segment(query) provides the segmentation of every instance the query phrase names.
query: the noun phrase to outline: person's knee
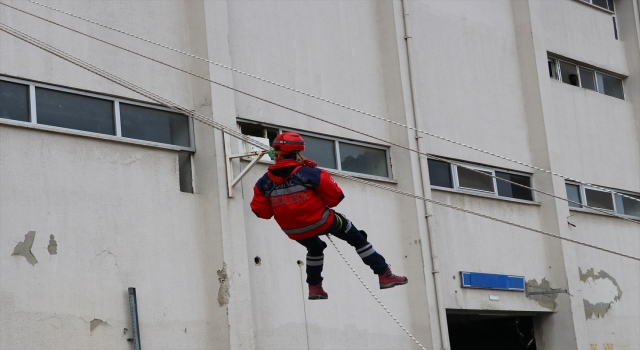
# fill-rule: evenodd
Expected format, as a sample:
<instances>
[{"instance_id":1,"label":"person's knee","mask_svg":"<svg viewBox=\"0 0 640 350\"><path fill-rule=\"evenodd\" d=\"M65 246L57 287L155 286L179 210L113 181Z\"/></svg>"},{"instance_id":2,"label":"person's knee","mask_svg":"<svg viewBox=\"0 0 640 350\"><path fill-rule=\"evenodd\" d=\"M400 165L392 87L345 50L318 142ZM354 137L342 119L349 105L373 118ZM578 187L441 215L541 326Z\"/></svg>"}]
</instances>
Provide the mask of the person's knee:
<instances>
[{"instance_id":1,"label":"person's knee","mask_svg":"<svg viewBox=\"0 0 640 350\"><path fill-rule=\"evenodd\" d=\"M308 249L308 254L306 255L313 256L319 256L323 255L323 251L327 248L327 244L324 241L320 240L318 245L317 245L312 248Z\"/></svg>"}]
</instances>

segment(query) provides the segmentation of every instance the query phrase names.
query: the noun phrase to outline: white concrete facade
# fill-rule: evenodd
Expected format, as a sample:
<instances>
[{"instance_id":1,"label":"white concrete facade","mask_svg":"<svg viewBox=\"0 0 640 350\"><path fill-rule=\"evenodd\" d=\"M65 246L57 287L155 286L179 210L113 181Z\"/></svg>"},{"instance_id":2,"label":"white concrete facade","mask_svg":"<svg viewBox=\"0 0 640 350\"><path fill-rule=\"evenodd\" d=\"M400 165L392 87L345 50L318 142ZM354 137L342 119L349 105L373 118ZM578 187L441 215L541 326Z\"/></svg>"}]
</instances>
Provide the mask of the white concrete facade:
<instances>
[{"instance_id":1,"label":"white concrete facade","mask_svg":"<svg viewBox=\"0 0 640 350\"><path fill-rule=\"evenodd\" d=\"M324 286L331 297L325 301L308 301L304 277L305 249L287 238L274 221L258 220L249 208L255 182L267 167L258 163L236 188L234 198L228 198L223 133L194 121L193 194L180 192L177 149L113 138L100 138L0 119L0 349L132 349L127 287L137 287L142 346L155 349L418 349L416 345L363 288L332 246L325 250ZM401 123L601 186L640 194L640 3L635 0L615 0L619 41L613 36L612 13L579 0L403 1L79 1L57 0L44 3L184 51ZM376 278L346 243L336 242L364 280L426 349L449 348L445 312L477 312L534 315L536 349L630 349L640 349L640 262L566 242L346 180L336 178L347 198L335 209L349 217L393 266L393 270L410 278L408 285L379 292ZM242 119L380 145L384 143L228 90L0 5L0 21L170 100L233 128ZM7 4L235 88L394 143L450 159L532 174L533 187L566 198L564 179L421 134L292 92L79 20L23 0L1 0ZM391 145L392 180L380 184L634 256L640 256L640 225L584 210L570 210L566 202L537 193L529 203L431 188L426 167L416 154ZM151 103L146 98L0 31L0 76ZM565 58L622 78L626 97L622 100L549 79L547 55ZM547 299L527 297L521 292L460 288L460 270L525 276L525 280L570 291ZM32 249L37 265L12 252L30 231L36 231ZM52 234L58 246L55 256L47 250ZM405 19L409 23L411 51L407 50ZM234 160L236 174L248 163Z\"/></svg>"}]
</instances>

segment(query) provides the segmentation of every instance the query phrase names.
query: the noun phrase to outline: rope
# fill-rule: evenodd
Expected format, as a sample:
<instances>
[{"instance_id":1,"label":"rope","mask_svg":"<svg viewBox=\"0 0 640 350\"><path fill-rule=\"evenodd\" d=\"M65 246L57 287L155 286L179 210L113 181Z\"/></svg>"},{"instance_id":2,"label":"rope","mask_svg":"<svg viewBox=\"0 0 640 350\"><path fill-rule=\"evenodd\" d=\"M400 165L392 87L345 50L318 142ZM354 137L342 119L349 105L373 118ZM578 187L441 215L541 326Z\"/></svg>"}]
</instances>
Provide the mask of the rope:
<instances>
[{"instance_id":1,"label":"rope","mask_svg":"<svg viewBox=\"0 0 640 350\"><path fill-rule=\"evenodd\" d=\"M26 0L32 3L67 15L126 35L196 59L201 60L225 69L259 80L306 96L377 119L439 139L511 162L533 169L557 176L584 185L592 187L630 199L640 202L640 199L609 189L585 182L545 169L516 160L460 142L407 125L367 112L302 91L270 80L239 70L211 60L194 55L189 53L124 31L65 11L33 0Z\"/></svg>"},{"instance_id":2,"label":"rope","mask_svg":"<svg viewBox=\"0 0 640 350\"><path fill-rule=\"evenodd\" d=\"M13 36L72 63L80 67L122 86L158 102L181 113L191 116L205 124L213 127L264 150L270 149L269 147L248 137L235 130L214 121L194 111L188 109L152 93L140 87L77 58L17 30L3 23L0 23L0 29ZM640 261L640 258L564 237L540 230L504 220L469 210L447 204L438 201L367 181L332 170L327 169L328 172L336 176L382 189L409 197L421 200L463 212L527 230L588 247L635 260Z\"/></svg>"},{"instance_id":3,"label":"rope","mask_svg":"<svg viewBox=\"0 0 640 350\"><path fill-rule=\"evenodd\" d=\"M421 349L426 350L418 340L406 329L388 309L363 280L346 258L337 246L331 237L331 234L327 234L327 237L336 250L345 262L361 283L373 297L382 307L393 319L402 329Z\"/></svg>"},{"instance_id":4,"label":"rope","mask_svg":"<svg viewBox=\"0 0 640 350\"><path fill-rule=\"evenodd\" d=\"M377 137L365 133L309 114L290 108L245 92L198 75L178 67L174 66L139 53L109 42L63 25L28 12L0 2L0 4L34 17L103 43L117 48L152 61L187 74L231 90L299 114L304 115L328 124L336 126L361 135L375 139L400 148L426 156L430 158L447 162L485 176L491 177L517 186L558 199L579 205L580 206L612 217L616 217L640 225L640 221L621 216L611 212L584 204L518 183L481 171L457 162L435 156Z\"/></svg>"}]
</instances>

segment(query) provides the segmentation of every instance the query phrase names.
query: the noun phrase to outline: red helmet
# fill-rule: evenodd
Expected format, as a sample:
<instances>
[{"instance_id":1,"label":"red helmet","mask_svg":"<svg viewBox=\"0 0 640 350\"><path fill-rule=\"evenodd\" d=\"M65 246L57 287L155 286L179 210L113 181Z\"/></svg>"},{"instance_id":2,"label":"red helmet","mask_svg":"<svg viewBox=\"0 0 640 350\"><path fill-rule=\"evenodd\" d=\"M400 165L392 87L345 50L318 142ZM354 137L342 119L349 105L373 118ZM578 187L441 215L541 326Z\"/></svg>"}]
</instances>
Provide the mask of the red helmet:
<instances>
[{"instance_id":1,"label":"red helmet","mask_svg":"<svg viewBox=\"0 0 640 350\"><path fill-rule=\"evenodd\" d=\"M274 139L272 147L277 151L280 151L286 153L297 151L304 151L305 147L303 138L299 134L292 132L283 132Z\"/></svg>"}]
</instances>

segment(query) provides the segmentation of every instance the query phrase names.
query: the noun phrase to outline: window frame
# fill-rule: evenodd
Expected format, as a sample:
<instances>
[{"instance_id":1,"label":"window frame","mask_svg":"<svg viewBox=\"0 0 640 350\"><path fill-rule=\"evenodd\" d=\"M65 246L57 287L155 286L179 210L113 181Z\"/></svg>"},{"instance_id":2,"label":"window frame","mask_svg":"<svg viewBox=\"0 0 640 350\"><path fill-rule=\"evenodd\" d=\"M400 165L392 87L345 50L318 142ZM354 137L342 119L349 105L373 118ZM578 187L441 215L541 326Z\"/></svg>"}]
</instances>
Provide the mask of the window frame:
<instances>
[{"instance_id":1,"label":"window frame","mask_svg":"<svg viewBox=\"0 0 640 350\"><path fill-rule=\"evenodd\" d=\"M319 167L319 168L339 171L346 174L360 177L364 177L379 180L395 182L393 177L390 154L390 148L386 146L348 139L291 128L276 126L276 125L249 120L237 117L236 122L240 131L240 123L258 125L264 128L269 128L278 130L278 135L285 131L290 131L298 133L304 137L305 135L326 140L333 141L334 145L334 154L336 161L336 168L329 168ZM340 154L340 143L351 144L359 146L383 150L385 153L386 166L388 177L348 171L342 169Z\"/></svg>"},{"instance_id":2,"label":"window frame","mask_svg":"<svg viewBox=\"0 0 640 350\"><path fill-rule=\"evenodd\" d=\"M607 73L595 67L590 66L578 63L578 62L558 57L554 55L548 54L548 63L552 61L555 63L555 77L550 77L550 80L553 80L594 92L607 96L626 101L625 77L618 75ZM599 91L597 80L597 73L620 80L622 89L623 98L621 99L617 97L605 94L605 91ZM561 61L567 64L577 66L578 86L573 85L562 80L562 73L560 65ZM582 86L581 69L593 71L593 74L595 89L589 89Z\"/></svg>"},{"instance_id":3,"label":"window frame","mask_svg":"<svg viewBox=\"0 0 640 350\"><path fill-rule=\"evenodd\" d=\"M608 8L608 0L607 3L607 8L602 7L594 4L592 0L575 0L581 3L589 6L606 12L611 14L615 14L615 2L614 5L614 9L612 10Z\"/></svg>"},{"instance_id":4,"label":"window frame","mask_svg":"<svg viewBox=\"0 0 640 350\"><path fill-rule=\"evenodd\" d=\"M139 142L153 146L169 147L191 152L195 152L195 138L193 118L185 115L188 121L189 143L189 147L170 144L125 137L122 134L120 115L120 103L123 103L142 107L184 115L166 107L133 100L69 88L10 77L0 75L0 80L29 86L29 122L24 121L10 120L12 124L15 123L25 125L37 125L48 130L56 131L80 133L83 135L105 138ZM109 101L113 103L113 115L115 135L103 134L71 128L66 128L38 123L37 119L36 96L36 88L41 88L94 98Z\"/></svg>"},{"instance_id":5,"label":"window frame","mask_svg":"<svg viewBox=\"0 0 640 350\"><path fill-rule=\"evenodd\" d=\"M615 197L615 193L604 191L598 188L570 181L565 181L565 184L567 184L579 187L579 192L581 197L579 202L582 207L576 207L568 206L569 210L573 210L580 211L597 214L603 214L595 210L589 208L584 206L589 205L586 195L586 189L607 193L611 196L614 210L611 210L597 207L597 209L619 216L636 220L640 220L640 216L635 216L622 213L618 213L618 205ZM610 190L623 194L631 196L640 197L639 193L634 193L629 191L613 189ZM606 188L601 186L599 187Z\"/></svg>"},{"instance_id":6,"label":"window frame","mask_svg":"<svg viewBox=\"0 0 640 350\"><path fill-rule=\"evenodd\" d=\"M448 161L446 158L438 157L443 159L443 160L430 157L427 158L435 161L446 162L448 163L451 176L452 188L433 185L430 187L437 190L442 190L475 195L486 197L532 204L536 204L536 191L530 189L532 199L530 200L498 195L498 190L497 181L495 173L496 171L504 173L527 177L530 179L530 187L535 189L533 174L495 167L486 166L468 163L455 160ZM492 192L473 189L459 186L458 166L450 162L454 161L459 164L472 169L490 172L492 176L494 191Z\"/></svg>"}]
</instances>

